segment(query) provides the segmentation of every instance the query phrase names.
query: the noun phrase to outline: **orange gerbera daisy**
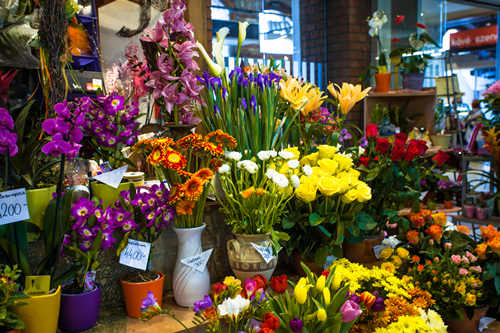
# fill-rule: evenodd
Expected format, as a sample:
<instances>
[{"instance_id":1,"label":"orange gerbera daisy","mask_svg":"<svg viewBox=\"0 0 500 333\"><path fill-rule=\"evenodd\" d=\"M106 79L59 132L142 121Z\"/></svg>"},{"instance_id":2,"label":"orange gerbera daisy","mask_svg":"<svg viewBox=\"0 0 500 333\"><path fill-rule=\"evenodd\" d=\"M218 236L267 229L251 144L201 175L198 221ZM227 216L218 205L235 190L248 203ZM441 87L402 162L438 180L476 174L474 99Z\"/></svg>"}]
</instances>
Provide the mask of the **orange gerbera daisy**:
<instances>
[{"instance_id":1,"label":"orange gerbera daisy","mask_svg":"<svg viewBox=\"0 0 500 333\"><path fill-rule=\"evenodd\" d=\"M177 170L184 169L186 165L186 158L180 153L174 150L170 149L166 151L166 155L162 162L165 168Z\"/></svg>"},{"instance_id":2,"label":"orange gerbera daisy","mask_svg":"<svg viewBox=\"0 0 500 333\"><path fill-rule=\"evenodd\" d=\"M197 147L204 150L204 151L208 152L213 156L219 156L223 154L223 152L222 145L220 144L216 145L210 142L202 142L198 144Z\"/></svg>"},{"instance_id":3,"label":"orange gerbera daisy","mask_svg":"<svg viewBox=\"0 0 500 333\"><path fill-rule=\"evenodd\" d=\"M194 174L194 176L202 179L206 181L210 181L212 178L214 174L213 171L207 168L203 168Z\"/></svg>"},{"instance_id":4,"label":"orange gerbera daisy","mask_svg":"<svg viewBox=\"0 0 500 333\"><path fill-rule=\"evenodd\" d=\"M147 162L152 165L155 166L159 165L165 157L164 150L159 147L155 147L151 153L147 158Z\"/></svg>"},{"instance_id":5,"label":"orange gerbera daisy","mask_svg":"<svg viewBox=\"0 0 500 333\"><path fill-rule=\"evenodd\" d=\"M207 141L214 137L217 144L227 145L229 149L233 149L237 146L237 142L235 138L230 135L219 129L218 130L208 133L206 136Z\"/></svg>"},{"instance_id":6,"label":"orange gerbera daisy","mask_svg":"<svg viewBox=\"0 0 500 333\"><path fill-rule=\"evenodd\" d=\"M192 133L176 141L176 145L185 149L188 149L189 147L197 145L198 143L203 141L203 136L197 133Z\"/></svg>"},{"instance_id":7,"label":"orange gerbera daisy","mask_svg":"<svg viewBox=\"0 0 500 333\"><path fill-rule=\"evenodd\" d=\"M151 140L151 145L154 147L161 147L166 148L172 145L174 141L173 140L172 138L168 137L163 137L165 138L160 138L153 140Z\"/></svg>"},{"instance_id":8,"label":"orange gerbera daisy","mask_svg":"<svg viewBox=\"0 0 500 333\"><path fill-rule=\"evenodd\" d=\"M194 175L193 173L180 169L182 170L176 170L177 174L180 176L188 178L190 178Z\"/></svg>"},{"instance_id":9,"label":"orange gerbera daisy","mask_svg":"<svg viewBox=\"0 0 500 333\"><path fill-rule=\"evenodd\" d=\"M186 181L183 186L183 189L185 197L189 200L196 200L200 197L203 192L204 188L204 186L203 186L206 181L198 177L194 176L193 177Z\"/></svg>"},{"instance_id":10,"label":"orange gerbera daisy","mask_svg":"<svg viewBox=\"0 0 500 333\"><path fill-rule=\"evenodd\" d=\"M184 195L184 191L183 190L182 185L174 185L171 190L170 193L170 198L168 202L170 204L174 203L182 199Z\"/></svg>"},{"instance_id":11,"label":"orange gerbera daisy","mask_svg":"<svg viewBox=\"0 0 500 333\"><path fill-rule=\"evenodd\" d=\"M194 208L195 204L195 202L194 201L186 200L181 200L176 206L176 213L182 215L192 215L192 209Z\"/></svg>"}]
</instances>

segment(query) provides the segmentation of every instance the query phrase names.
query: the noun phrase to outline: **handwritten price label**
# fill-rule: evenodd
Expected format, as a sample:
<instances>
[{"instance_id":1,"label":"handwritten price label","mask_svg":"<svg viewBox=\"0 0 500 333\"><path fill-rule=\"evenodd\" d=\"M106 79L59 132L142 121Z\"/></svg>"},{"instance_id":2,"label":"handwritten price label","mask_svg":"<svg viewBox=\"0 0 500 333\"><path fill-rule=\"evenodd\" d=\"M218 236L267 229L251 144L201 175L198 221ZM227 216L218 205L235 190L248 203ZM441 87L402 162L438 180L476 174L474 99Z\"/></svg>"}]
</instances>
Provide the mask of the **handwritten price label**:
<instances>
[{"instance_id":1,"label":"handwritten price label","mask_svg":"<svg viewBox=\"0 0 500 333\"><path fill-rule=\"evenodd\" d=\"M255 249L262 257L265 262L268 263L275 258L274 252L272 247L270 246L263 246L253 243L250 244L255 248Z\"/></svg>"},{"instance_id":2,"label":"handwritten price label","mask_svg":"<svg viewBox=\"0 0 500 333\"><path fill-rule=\"evenodd\" d=\"M139 241L137 240L129 239L127 246L121 253L119 263L127 266L143 270L145 271L147 267L150 252L151 248L151 243Z\"/></svg>"},{"instance_id":3,"label":"handwritten price label","mask_svg":"<svg viewBox=\"0 0 500 333\"><path fill-rule=\"evenodd\" d=\"M2 192L0 194L0 225L3 225L7 224L26 220L30 218L27 201L25 188L20 188L22 189L18 189Z\"/></svg>"},{"instance_id":4,"label":"handwritten price label","mask_svg":"<svg viewBox=\"0 0 500 333\"><path fill-rule=\"evenodd\" d=\"M200 272L203 272L213 251L213 247L212 249L207 250L198 255L184 258L185 259L181 259L181 263L190 267Z\"/></svg>"}]
</instances>

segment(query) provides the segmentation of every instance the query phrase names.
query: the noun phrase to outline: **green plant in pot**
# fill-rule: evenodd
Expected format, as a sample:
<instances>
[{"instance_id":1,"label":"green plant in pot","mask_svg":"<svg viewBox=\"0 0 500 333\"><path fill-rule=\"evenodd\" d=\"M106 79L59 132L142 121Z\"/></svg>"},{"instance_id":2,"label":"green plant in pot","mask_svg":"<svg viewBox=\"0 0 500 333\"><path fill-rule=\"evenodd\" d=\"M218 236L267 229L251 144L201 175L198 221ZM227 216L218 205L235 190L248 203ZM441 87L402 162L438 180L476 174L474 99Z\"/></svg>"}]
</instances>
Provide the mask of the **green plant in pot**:
<instances>
[{"instance_id":1,"label":"green plant in pot","mask_svg":"<svg viewBox=\"0 0 500 333\"><path fill-rule=\"evenodd\" d=\"M16 313L12 311L12 308L24 305L23 300L27 297L20 292L20 287L17 281L21 275L21 270L16 266L11 267L6 265L0 265L0 331L5 332L12 330L21 330L26 327L20 317Z\"/></svg>"}]
</instances>

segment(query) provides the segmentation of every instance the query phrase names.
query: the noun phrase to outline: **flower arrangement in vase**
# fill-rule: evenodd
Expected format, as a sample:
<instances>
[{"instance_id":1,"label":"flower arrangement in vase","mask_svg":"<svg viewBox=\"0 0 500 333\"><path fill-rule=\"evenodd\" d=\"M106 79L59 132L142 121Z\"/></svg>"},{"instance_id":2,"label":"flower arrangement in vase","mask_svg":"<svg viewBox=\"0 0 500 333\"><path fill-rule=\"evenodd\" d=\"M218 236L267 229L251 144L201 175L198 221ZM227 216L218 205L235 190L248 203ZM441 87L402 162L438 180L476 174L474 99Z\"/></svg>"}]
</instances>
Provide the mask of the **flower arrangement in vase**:
<instances>
[{"instance_id":1,"label":"flower arrangement in vase","mask_svg":"<svg viewBox=\"0 0 500 333\"><path fill-rule=\"evenodd\" d=\"M289 148L278 152L273 150L257 152L257 158L251 159L243 159L240 152L233 151L225 153L225 163L218 168L218 178L223 194L217 194L222 211L225 215L225 223L231 226L236 239L229 240L227 244L230 264L233 271L237 277L243 280L257 274L261 274L268 278L272 275L277 262L276 251L279 247L279 241L288 239L287 235L274 229L287 209L286 203L293 197L293 189L299 186L299 153L297 148ZM265 248L269 255L264 258L262 252Z\"/></svg>"},{"instance_id":2,"label":"flower arrangement in vase","mask_svg":"<svg viewBox=\"0 0 500 333\"><path fill-rule=\"evenodd\" d=\"M356 215L362 210L365 202L371 199L372 194L371 189L366 183L359 179L360 173L354 169L354 165L350 155L339 152L336 147L327 145L319 145L316 152L302 157L300 161L301 168L299 185L295 191L295 198L290 202L289 213L281 227L292 235L290 243L289 250L297 249L304 258L316 262L319 266L323 265L328 255L332 254L340 256L341 247L344 239L344 233L354 225Z\"/></svg>"}]
</instances>

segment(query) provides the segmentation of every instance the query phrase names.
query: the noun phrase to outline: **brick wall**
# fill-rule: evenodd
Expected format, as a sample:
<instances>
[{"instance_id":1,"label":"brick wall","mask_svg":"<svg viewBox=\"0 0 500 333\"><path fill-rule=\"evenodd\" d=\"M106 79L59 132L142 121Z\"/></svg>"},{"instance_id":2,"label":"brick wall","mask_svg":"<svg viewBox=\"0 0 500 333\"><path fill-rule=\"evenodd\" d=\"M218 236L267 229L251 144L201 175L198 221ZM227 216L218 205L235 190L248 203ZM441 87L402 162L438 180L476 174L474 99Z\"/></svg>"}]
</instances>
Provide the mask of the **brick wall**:
<instances>
[{"instance_id":1,"label":"brick wall","mask_svg":"<svg viewBox=\"0 0 500 333\"><path fill-rule=\"evenodd\" d=\"M324 6L325 0L300 0L300 13L301 35L301 56L304 61L313 62L325 62L325 48L324 37L325 39L324 18L325 13Z\"/></svg>"}]
</instances>

